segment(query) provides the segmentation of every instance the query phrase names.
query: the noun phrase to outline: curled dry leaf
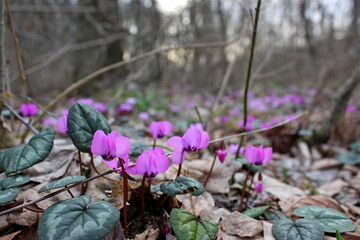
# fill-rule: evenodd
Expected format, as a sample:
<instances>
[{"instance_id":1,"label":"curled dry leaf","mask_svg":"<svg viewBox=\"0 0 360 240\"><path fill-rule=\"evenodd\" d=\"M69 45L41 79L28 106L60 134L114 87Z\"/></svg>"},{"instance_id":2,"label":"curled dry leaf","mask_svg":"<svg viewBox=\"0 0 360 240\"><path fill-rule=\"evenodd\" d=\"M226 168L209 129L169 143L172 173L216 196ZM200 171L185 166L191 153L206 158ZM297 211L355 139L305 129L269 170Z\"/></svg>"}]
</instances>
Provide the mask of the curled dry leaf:
<instances>
[{"instance_id":1,"label":"curled dry leaf","mask_svg":"<svg viewBox=\"0 0 360 240\"><path fill-rule=\"evenodd\" d=\"M135 238L133 239L136 240L154 240L158 239L158 237L160 233L160 229L157 229L149 228L144 231L144 232L140 234L136 234Z\"/></svg>"},{"instance_id":2,"label":"curled dry leaf","mask_svg":"<svg viewBox=\"0 0 360 240\"><path fill-rule=\"evenodd\" d=\"M264 185L263 190L269 193L270 193L279 199L283 201L289 199L294 196L298 195L303 196L307 194L302 190L298 188L284 183L276 179L270 177L265 174L262 174L263 178Z\"/></svg>"},{"instance_id":3,"label":"curled dry leaf","mask_svg":"<svg viewBox=\"0 0 360 240\"><path fill-rule=\"evenodd\" d=\"M345 213L345 212L339 205L337 201L329 197L320 195L316 195L318 196L292 197L294 198L287 200L289 201L280 201L279 204L283 211L287 216L295 216L293 212L296 209L303 206L308 205L312 205L330 208Z\"/></svg>"},{"instance_id":4,"label":"curled dry leaf","mask_svg":"<svg viewBox=\"0 0 360 240\"><path fill-rule=\"evenodd\" d=\"M311 170L321 170L336 167L340 166L342 163L336 159L326 158L327 159L318 160L314 162L311 168Z\"/></svg>"},{"instance_id":5,"label":"curled dry leaf","mask_svg":"<svg viewBox=\"0 0 360 240\"><path fill-rule=\"evenodd\" d=\"M220 222L220 230L229 235L237 236L242 237L254 237L259 234L263 231L263 227L262 222L242 214L238 212L234 212L230 214L230 215Z\"/></svg>"},{"instance_id":6,"label":"curled dry leaf","mask_svg":"<svg viewBox=\"0 0 360 240\"><path fill-rule=\"evenodd\" d=\"M178 195L176 197L182 204L181 208L186 209L192 212L194 215L199 216L202 211L205 210L211 210L215 207L215 203L213 198L210 193L206 192L204 192L204 193L198 196L192 196L192 194L191 193Z\"/></svg>"}]
</instances>

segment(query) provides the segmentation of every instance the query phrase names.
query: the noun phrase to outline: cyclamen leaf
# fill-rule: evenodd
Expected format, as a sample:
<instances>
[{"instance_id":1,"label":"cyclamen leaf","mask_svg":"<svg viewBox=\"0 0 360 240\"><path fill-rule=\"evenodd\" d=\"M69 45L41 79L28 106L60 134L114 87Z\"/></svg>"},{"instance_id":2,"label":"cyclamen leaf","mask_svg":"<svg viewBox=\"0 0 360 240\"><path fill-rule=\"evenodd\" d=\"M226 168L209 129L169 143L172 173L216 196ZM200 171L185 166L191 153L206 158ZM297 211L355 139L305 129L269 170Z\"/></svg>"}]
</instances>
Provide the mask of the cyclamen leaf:
<instances>
[{"instance_id":1,"label":"cyclamen leaf","mask_svg":"<svg viewBox=\"0 0 360 240\"><path fill-rule=\"evenodd\" d=\"M69 110L67 122L68 126L68 133L73 143L81 152L85 152L90 153L91 144L92 142L94 133L98 130L103 130L107 135L111 130L109 124L105 118L100 112L88 105L83 103L78 102L73 104Z\"/></svg>"},{"instance_id":2,"label":"cyclamen leaf","mask_svg":"<svg viewBox=\"0 0 360 240\"><path fill-rule=\"evenodd\" d=\"M51 206L44 212L40 219L38 230L38 234L39 240L99 240L101 239L111 232L113 228L119 219L120 213L114 206L107 202L103 201L99 201L89 204L91 196L83 195L82 196L64 201Z\"/></svg>"},{"instance_id":3,"label":"cyclamen leaf","mask_svg":"<svg viewBox=\"0 0 360 240\"><path fill-rule=\"evenodd\" d=\"M344 232L353 231L356 229L356 226L350 218L347 215L335 210L326 207L314 206L309 205L298 208L294 211L295 215L303 217L306 219L310 219L315 221L319 223L322 227L325 232L335 233L338 229L340 233Z\"/></svg>"},{"instance_id":4,"label":"cyclamen leaf","mask_svg":"<svg viewBox=\"0 0 360 240\"><path fill-rule=\"evenodd\" d=\"M36 135L32 137L27 145L21 145L11 148L0 151L0 169L6 172L6 174L10 174L30 167L42 161L47 157L53 147L54 135L52 128L47 128Z\"/></svg>"},{"instance_id":5,"label":"cyclamen leaf","mask_svg":"<svg viewBox=\"0 0 360 240\"><path fill-rule=\"evenodd\" d=\"M213 239L218 229L218 225L205 220L201 220L190 212L186 210L174 208L170 214L170 222L176 236L180 240L194 240L198 239L207 240Z\"/></svg>"},{"instance_id":6,"label":"cyclamen leaf","mask_svg":"<svg viewBox=\"0 0 360 240\"><path fill-rule=\"evenodd\" d=\"M283 213L278 210L275 210L273 209L276 213L277 215L273 214L275 213L269 212L271 211L266 211L265 214L266 219L272 221L276 221L280 219L290 219L290 218ZM277 216L278 215L282 218L280 218Z\"/></svg>"},{"instance_id":7,"label":"cyclamen leaf","mask_svg":"<svg viewBox=\"0 0 360 240\"><path fill-rule=\"evenodd\" d=\"M30 180L28 175L22 173L14 176L9 177L0 180L0 189L4 190L7 189L18 186L20 186L26 183Z\"/></svg>"},{"instance_id":8,"label":"cyclamen leaf","mask_svg":"<svg viewBox=\"0 0 360 240\"><path fill-rule=\"evenodd\" d=\"M20 191L16 188L10 188L8 189L7 189L0 191L0 204L2 204L10 202L14 200L17 196L19 192Z\"/></svg>"},{"instance_id":9,"label":"cyclamen leaf","mask_svg":"<svg viewBox=\"0 0 360 240\"><path fill-rule=\"evenodd\" d=\"M196 180L192 178L188 177L177 177L174 181L170 181L162 183L160 186L161 191L166 194L170 196L174 197L178 194L184 194L192 191L192 195L197 196L201 195L204 191L204 188L202 184Z\"/></svg>"},{"instance_id":10,"label":"cyclamen leaf","mask_svg":"<svg viewBox=\"0 0 360 240\"><path fill-rule=\"evenodd\" d=\"M258 206L260 207L256 207L249 209L248 209L241 213L243 214L250 217L255 218L256 218L263 214L270 206Z\"/></svg>"},{"instance_id":11,"label":"cyclamen leaf","mask_svg":"<svg viewBox=\"0 0 360 240\"><path fill-rule=\"evenodd\" d=\"M347 151L344 152L337 155L337 159L341 162L345 164L354 165L359 164L360 162L360 153L351 152Z\"/></svg>"},{"instance_id":12,"label":"cyclamen leaf","mask_svg":"<svg viewBox=\"0 0 360 240\"><path fill-rule=\"evenodd\" d=\"M61 188L74 183L79 182L87 178L84 176L68 176L61 179L53 181L49 183L45 186L38 190L39 193L49 190L59 188Z\"/></svg>"},{"instance_id":13,"label":"cyclamen leaf","mask_svg":"<svg viewBox=\"0 0 360 240\"><path fill-rule=\"evenodd\" d=\"M272 231L277 240L283 240L324 240L324 232L321 226L315 221L310 220L306 219L300 219L294 222L288 219L281 219L277 221L276 220L272 228Z\"/></svg>"}]
</instances>

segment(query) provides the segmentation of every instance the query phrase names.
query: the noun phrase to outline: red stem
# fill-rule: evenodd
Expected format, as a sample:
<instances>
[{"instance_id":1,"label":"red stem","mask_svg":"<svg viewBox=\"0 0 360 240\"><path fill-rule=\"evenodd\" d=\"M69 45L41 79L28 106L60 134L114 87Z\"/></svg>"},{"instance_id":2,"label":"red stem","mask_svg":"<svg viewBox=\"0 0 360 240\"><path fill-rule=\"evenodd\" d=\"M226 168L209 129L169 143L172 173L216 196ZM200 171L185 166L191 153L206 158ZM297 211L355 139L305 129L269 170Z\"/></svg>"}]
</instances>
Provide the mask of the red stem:
<instances>
[{"instance_id":1,"label":"red stem","mask_svg":"<svg viewBox=\"0 0 360 240\"><path fill-rule=\"evenodd\" d=\"M141 206L142 218L144 225L145 223L145 178L146 180L145 176L143 176L141 190Z\"/></svg>"},{"instance_id":2,"label":"red stem","mask_svg":"<svg viewBox=\"0 0 360 240\"><path fill-rule=\"evenodd\" d=\"M120 157L119 161L122 169L123 185L123 204L124 202L123 211L123 216L124 228L124 232L125 238L128 238L127 219L127 208L128 188L127 183L128 185L127 178L127 174L125 171L125 169L124 164L122 159Z\"/></svg>"},{"instance_id":3,"label":"red stem","mask_svg":"<svg viewBox=\"0 0 360 240\"><path fill-rule=\"evenodd\" d=\"M33 212L43 213L45 210L32 208L28 206L25 206L27 207L23 207L26 209Z\"/></svg>"},{"instance_id":4,"label":"red stem","mask_svg":"<svg viewBox=\"0 0 360 240\"><path fill-rule=\"evenodd\" d=\"M214 158L212 164L212 165L206 179L203 185L204 187L205 188L212 172L214 166L216 161L217 154L215 152Z\"/></svg>"},{"instance_id":5,"label":"red stem","mask_svg":"<svg viewBox=\"0 0 360 240\"><path fill-rule=\"evenodd\" d=\"M246 186L251 170L253 164L251 163L248 169L248 170L244 184L242 189L242 193L239 206L238 211L241 212L242 212L243 199L244 199L245 194L246 190ZM245 207L246 209L246 206Z\"/></svg>"},{"instance_id":6,"label":"red stem","mask_svg":"<svg viewBox=\"0 0 360 240\"><path fill-rule=\"evenodd\" d=\"M83 166L81 153L82 152L78 151L79 164L80 170L80 175L83 176L84 174L83 170ZM82 196L85 192L85 188L83 182L81 185L81 194ZM72 197L73 197L73 196L71 193Z\"/></svg>"}]
</instances>

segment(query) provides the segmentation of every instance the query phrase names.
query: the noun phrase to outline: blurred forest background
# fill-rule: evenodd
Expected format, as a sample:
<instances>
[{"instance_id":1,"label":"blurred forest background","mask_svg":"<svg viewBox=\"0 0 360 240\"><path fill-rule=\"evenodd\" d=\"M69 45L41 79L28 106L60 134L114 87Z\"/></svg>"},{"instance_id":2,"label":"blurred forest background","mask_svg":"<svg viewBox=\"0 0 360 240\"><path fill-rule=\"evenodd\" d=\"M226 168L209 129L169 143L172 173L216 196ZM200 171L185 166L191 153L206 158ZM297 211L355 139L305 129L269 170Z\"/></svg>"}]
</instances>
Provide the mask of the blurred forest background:
<instances>
[{"instance_id":1,"label":"blurred forest background","mask_svg":"<svg viewBox=\"0 0 360 240\"><path fill-rule=\"evenodd\" d=\"M77 94L88 95L110 88L114 90L126 82L132 82L141 86L158 85L166 87L177 83L213 93L217 92L227 69L231 68L228 85L235 89L241 89L245 79L252 31L253 13L249 10L255 8L256 1L246 0L90 0L19 0L9 1L13 26L18 38L26 76L20 76L16 60L17 56L9 22L8 15L4 16L5 29L2 28L5 62L3 89L22 94L38 99L42 96L53 96L81 78L105 66L163 47L189 45L188 47L162 53L105 73L84 87L78 89ZM352 74L359 64L360 0L265 0L262 5L252 79L252 84L265 89L276 87L286 89L291 86L318 89L317 95L321 95L323 91L336 92ZM217 47L192 48L190 44L219 42Z\"/></svg>"}]
</instances>

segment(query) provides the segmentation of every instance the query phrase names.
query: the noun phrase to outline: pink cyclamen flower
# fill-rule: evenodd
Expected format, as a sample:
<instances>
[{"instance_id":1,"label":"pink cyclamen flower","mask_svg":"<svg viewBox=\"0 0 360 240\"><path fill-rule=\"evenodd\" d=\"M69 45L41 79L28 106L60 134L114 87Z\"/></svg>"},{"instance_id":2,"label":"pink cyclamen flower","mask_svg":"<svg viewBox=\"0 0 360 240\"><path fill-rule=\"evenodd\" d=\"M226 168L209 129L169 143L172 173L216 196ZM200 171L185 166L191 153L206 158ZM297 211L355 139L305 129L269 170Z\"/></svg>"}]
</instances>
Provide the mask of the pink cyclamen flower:
<instances>
[{"instance_id":1,"label":"pink cyclamen flower","mask_svg":"<svg viewBox=\"0 0 360 240\"><path fill-rule=\"evenodd\" d=\"M229 117L224 115L220 116L219 115L219 120L220 122L225 124L229 122Z\"/></svg>"},{"instance_id":2,"label":"pink cyclamen flower","mask_svg":"<svg viewBox=\"0 0 360 240\"><path fill-rule=\"evenodd\" d=\"M37 105L33 104L29 103L31 104L21 104L20 109L21 112L23 116L30 117L36 114L38 110L38 109Z\"/></svg>"},{"instance_id":3,"label":"pink cyclamen flower","mask_svg":"<svg viewBox=\"0 0 360 240\"><path fill-rule=\"evenodd\" d=\"M51 117L46 117L48 118L44 118L43 123L44 126L53 126L57 124L57 123L56 119L55 119Z\"/></svg>"},{"instance_id":4,"label":"pink cyclamen flower","mask_svg":"<svg viewBox=\"0 0 360 240\"><path fill-rule=\"evenodd\" d=\"M215 151L215 152L221 163L224 163L226 157L228 153L226 150L219 149Z\"/></svg>"},{"instance_id":5,"label":"pink cyclamen flower","mask_svg":"<svg viewBox=\"0 0 360 240\"><path fill-rule=\"evenodd\" d=\"M149 118L149 114L146 112L141 112L139 115L139 119L144 122L147 122Z\"/></svg>"},{"instance_id":6,"label":"pink cyclamen flower","mask_svg":"<svg viewBox=\"0 0 360 240\"><path fill-rule=\"evenodd\" d=\"M165 137L164 136L169 134L172 133L172 124L168 121L161 121L157 122L152 122L150 125L150 131L154 139L161 138Z\"/></svg>"},{"instance_id":7,"label":"pink cyclamen flower","mask_svg":"<svg viewBox=\"0 0 360 240\"><path fill-rule=\"evenodd\" d=\"M236 155L237 150L239 146L238 144L230 144L229 147L229 152L234 155ZM243 148L245 147L240 147L239 154L243 154L245 149Z\"/></svg>"},{"instance_id":8,"label":"pink cyclamen flower","mask_svg":"<svg viewBox=\"0 0 360 240\"><path fill-rule=\"evenodd\" d=\"M106 113L107 111L107 107L105 103L99 102L94 102L92 105L95 109L102 113Z\"/></svg>"},{"instance_id":9,"label":"pink cyclamen flower","mask_svg":"<svg viewBox=\"0 0 360 240\"><path fill-rule=\"evenodd\" d=\"M193 123L195 124L190 124L190 128L195 128L199 130L200 131L204 131L204 128L202 123Z\"/></svg>"},{"instance_id":10,"label":"pink cyclamen flower","mask_svg":"<svg viewBox=\"0 0 360 240\"><path fill-rule=\"evenodd\" d=\"M67 111L66 113L61 115L62 116L58 118L57 123L57 128L59 133L63 134L67 134L68 132L67 120L68 116Z\"/></svg>"},{"instance_id":11,"label":"pink cyclamen flower","mask_svg":"<svg viewBox=\"0 0 360 240\"><path fill-rule=\"evenodd\" d=\"M247 161L258 166L261 165L266 164L270 162L272 158L272 149L271 147L267 148L264 148L261 146L257 148L251 145L246 147L244 156Z\"/></svg>"},{"instance_id":12,"label":"pink cyclamen flower","mask_svg":"<svg viewBox=\"0 0 360 240\"><path fill-rule=\"evenodd\" d=\"M154 150L150 149L143 152L138 158L135 165L135 172L144 176L147 178L153 178L158 174L167 171L169 164L168 158L166 156L162 148L158 147L157 146Z\"/></svg>"},{"instance_id":13,"label":"pink cyclamen flower","mask_svg":"<svg viewBox=\"0 0 360 240\"><path fill-rule=\"evenodd\" d=\"M261 181L259 181L255 183L254 188L257 193L262 193L263 191L263 182Z\"/></svg>"},{"instance_id":14,"label":"pink cyclamen flower","mask_svg":"<svg viewBox=\"0 0 360 240\"><path fill-rule=\"evenodd\" d=\"M167 143L169 146L174 148L174 150L172 154L172 159L173 163L178 165L182 164L185 159L187 153L194 152L195 152L199 149L203 149L207 147L209 144L209 137L208 133L204 131L200 131L200 130L194 127L190 127L185 133L183 137L175 136L167 140Z\"/></svg>"},{"instance_id":15,"label":"pink cyclamen flower","mask_svg":"<svg viewBox=\"0 0 360 240\"><path fill-rule=\"evenodd\" d=\"M102 157L104 163L105 163L112 168L115 169L119 167L118 162L115 158L119 158L123 160L125 168L129 165L129 155L131 148L130 139L122 136L119 136L117 131L114 131L107 135L101 130L97 130L94 135L93 140L91 146L91 152L96 155L98 155Z\"/></svg>"},{"instance_id":16,"label":"pink cyclamen flower","mask_svg":"<svg viewBox=\"0 0 360 240\"><path fill-rule=\"evenodd\" d=\"M346 107L345 112L348 113L352 113L356 111L356 106L352 105L350 105Z\"/></svg>"}]
</instances>

